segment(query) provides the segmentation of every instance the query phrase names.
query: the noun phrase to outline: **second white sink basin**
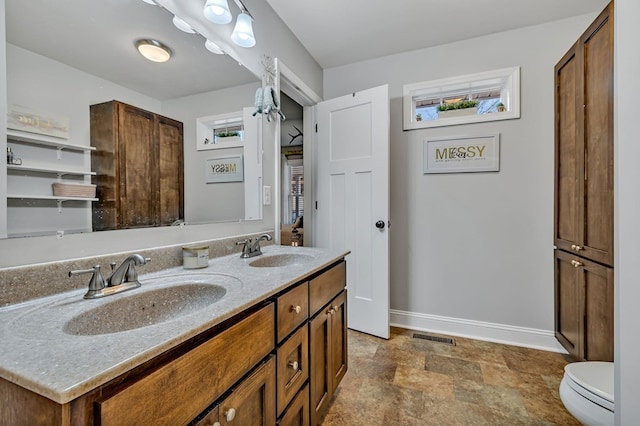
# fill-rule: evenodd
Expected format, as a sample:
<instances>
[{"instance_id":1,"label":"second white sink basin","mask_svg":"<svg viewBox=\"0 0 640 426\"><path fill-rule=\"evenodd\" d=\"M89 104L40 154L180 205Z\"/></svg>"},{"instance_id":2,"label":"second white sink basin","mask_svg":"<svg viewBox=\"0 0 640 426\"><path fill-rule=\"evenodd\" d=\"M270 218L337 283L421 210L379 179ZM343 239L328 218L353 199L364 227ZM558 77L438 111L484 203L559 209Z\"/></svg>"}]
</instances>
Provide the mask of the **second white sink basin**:
<instances>
[{"instance_id":1,"label":"second white sink basin","mask_svg":"<svg viewBox=\"0 0 640 426\"><path fill-rule=\"evenodd\" d=\"M315 259L310 255L294 253L282 253L284 254L263 255L254 260L249 263L249 266L256 267L280 267L305 264Z\"/></svg>"}]
</instances>

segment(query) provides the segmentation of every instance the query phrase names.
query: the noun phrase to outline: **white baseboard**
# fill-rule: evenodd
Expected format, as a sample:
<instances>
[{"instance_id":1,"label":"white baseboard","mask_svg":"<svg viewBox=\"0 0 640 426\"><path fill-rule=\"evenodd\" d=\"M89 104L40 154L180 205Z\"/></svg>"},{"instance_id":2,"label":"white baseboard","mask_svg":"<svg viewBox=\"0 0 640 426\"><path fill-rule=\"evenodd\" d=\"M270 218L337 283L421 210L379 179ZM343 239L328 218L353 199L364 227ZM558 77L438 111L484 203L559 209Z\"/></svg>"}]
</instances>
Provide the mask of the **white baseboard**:
<instances>
[{"instance_id":1,"label":"white baseboard","mask_svg":"<svg viewBox=\"0 0 640 426\"><path fill-rule=\"evenodd\" d=\"M501 324L454 318L396 310L390 310L390 317L391 325L412 330L425 331L436 333L518 346L566 354L567 352L559 343L555 337L553 331L528 328Z\"/></svg>"}]
</instances>

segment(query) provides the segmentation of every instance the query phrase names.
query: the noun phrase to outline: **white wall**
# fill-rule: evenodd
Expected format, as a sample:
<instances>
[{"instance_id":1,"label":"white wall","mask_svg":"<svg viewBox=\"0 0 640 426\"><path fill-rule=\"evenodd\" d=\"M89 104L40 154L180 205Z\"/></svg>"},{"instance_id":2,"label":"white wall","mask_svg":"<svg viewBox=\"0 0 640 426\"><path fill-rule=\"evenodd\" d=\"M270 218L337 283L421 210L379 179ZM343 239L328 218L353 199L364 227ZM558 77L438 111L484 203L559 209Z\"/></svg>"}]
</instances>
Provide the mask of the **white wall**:
<instances>
[{"instance_id":1,"label":"white wall","mask_svg":"<svg viewBox=\"0 0 640 426\"><path fill-rule=\"evenodd\" d=\"M640 34L637 19L640 15L640 3L635 0L615 0L615 80L615 161L615 222L616 226L615 251L615 296L616 306L615 329L615 364L616 368L615 407L617 425L634 425L640 423L640 405L637 400L640 380L640 369L638 362L640 351L640 320L638 314L638 304L640 300L640 281L637 270L638 259L640 259L640 229L637 224L640 213L640 170L637 164L640 157L640 144L638 143L637 100L640 96L640 58L637 45Z\"/></svg>"},{"instance_id":2,"label":"white wall","mask_svg":"<svg viewBox=\"0 0 640 426\"><path fill-rule=\"evenodd\" d=\"M242 147L202 151L196 151L196 118L227 113L241 112L244 107L253 106L256 89L262 86L257 80L256 83L185 97L163 102L162 106L163 114L178 120L184 123L184 154L185 164L190 165L184 169L185 205L185 220L189 223L199 223L211 221L212 216L217 221L237 220L245 217L244 204L244 182L234 182L211 184L205 184L205 163L207 159L235 155L243 155Z\"/></svg>"},{"instance_id":3,"label":"white wall","mask_svg":"<svg viewBox=\"0 0 640 426\"><path fill-rule=\"evenodd\" d=\"M0 70L6 70L6 46L5 48L6 35L4 30L5 16L5 4L4 0L0 0L0 27L3 29L0 32ZM7 199L4 197L0 197L0 239L7 237ZM0 108L0 152L6 152L6 109ZM5 194L7 187L6 161L0 161L0 194ZM6 79L0 77L0 105L6 105L6 87L7 89ZM3 74L0 71L0 76Z\"/></svg>"},{"instance_id":4,"label":"white wall","mask_svg":"<svg viewBox=\"0 0 640 426\"><path fill-rule=\"evenodd\" d=\"M554 65L585 29L596 15L589 15L430 48L324 70L324 98L328 99L355 91L388 83L391 101L391 296L392 322L417 327L554 349L560 348L553 336L554 319L553 266L553 171L554 163L553 86ZM521 66L521 119L402 132L402 85L514 66ZM422 143L426 137L494 134L501 134L501 161L499 173L422 175Z\"/></svg>"}]
</instances>

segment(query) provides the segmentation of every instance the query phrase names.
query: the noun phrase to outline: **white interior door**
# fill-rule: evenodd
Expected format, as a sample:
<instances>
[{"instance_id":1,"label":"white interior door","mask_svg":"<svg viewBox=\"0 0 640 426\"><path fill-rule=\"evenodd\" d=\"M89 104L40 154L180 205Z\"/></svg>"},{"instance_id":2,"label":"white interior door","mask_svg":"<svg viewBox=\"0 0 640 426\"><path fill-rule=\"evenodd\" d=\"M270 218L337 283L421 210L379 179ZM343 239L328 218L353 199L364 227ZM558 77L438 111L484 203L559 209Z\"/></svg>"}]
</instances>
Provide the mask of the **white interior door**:
<instances>
[{"instance_id":1,"label":"white interior door","mask_svg":"<svg viewBox=\"0 0 640 426\"><path fill-rule=\"evenodd\" d=\"M317 109L317 198L315 240L317 246L352 251L347 258L348 322L349 328L385 338L389 338L389 236L388 232L389 208L389 109L388 86L385 85L319 103Z\"/></svg>"}]
</instances>

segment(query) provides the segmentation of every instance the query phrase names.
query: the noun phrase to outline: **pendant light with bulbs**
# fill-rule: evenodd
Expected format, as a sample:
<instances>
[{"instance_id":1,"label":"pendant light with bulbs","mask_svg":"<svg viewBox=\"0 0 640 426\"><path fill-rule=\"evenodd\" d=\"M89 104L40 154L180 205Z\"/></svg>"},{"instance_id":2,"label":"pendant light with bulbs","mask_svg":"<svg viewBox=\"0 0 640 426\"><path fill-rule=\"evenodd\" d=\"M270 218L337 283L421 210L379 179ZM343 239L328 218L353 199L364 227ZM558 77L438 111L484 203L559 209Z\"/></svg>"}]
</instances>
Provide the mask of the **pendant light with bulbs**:
<instances>
[{"instance_id":1,"label":"pendant light with bulbs","mask_svg":"<svg viewBox=\"0 0 640 426\"><path fill-rule=\"evenodd\" d=\"M254 35L252 26L253 18L241 0L233 0L240 9L241 13L238 15L234 29L231 35L231 40L237 45L243 47L252 47L257 43ZM211 22L217 24L227 24L232 21L232 17L227 0L207 0L205 4L203 12L205 17Z\"/></svg>"}]
</instances>

